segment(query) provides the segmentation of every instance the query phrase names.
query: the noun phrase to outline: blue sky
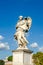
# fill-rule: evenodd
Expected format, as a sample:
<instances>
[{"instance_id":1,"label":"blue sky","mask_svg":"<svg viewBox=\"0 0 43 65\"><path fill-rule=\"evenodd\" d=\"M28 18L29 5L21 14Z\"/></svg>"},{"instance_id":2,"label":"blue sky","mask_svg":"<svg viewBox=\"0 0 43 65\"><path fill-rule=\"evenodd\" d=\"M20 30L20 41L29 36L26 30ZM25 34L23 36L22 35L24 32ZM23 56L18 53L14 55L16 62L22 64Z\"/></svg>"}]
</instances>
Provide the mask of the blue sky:
<instances>
[{"instance_id":1,"label":"blue sky","mask_svg":"<svg viewBox=\"0 0 43 65\"><path fill-rule=\"evenodd\" d=\"M29 41L28 48L34 51L35 52L40 51L38 50L43 51L43 0L0 0L0 59L3 59L8 56L12 55L12 50L15 50L17 47L17 43L14 39L14 37L13 37L16 30L15 27L18 19L19 18L17 17L21 15L25 17L26 15L28 17L29 15L32 19L32 25L30 30L27 36L27 38Z\"/></svg>"}]
</instances>

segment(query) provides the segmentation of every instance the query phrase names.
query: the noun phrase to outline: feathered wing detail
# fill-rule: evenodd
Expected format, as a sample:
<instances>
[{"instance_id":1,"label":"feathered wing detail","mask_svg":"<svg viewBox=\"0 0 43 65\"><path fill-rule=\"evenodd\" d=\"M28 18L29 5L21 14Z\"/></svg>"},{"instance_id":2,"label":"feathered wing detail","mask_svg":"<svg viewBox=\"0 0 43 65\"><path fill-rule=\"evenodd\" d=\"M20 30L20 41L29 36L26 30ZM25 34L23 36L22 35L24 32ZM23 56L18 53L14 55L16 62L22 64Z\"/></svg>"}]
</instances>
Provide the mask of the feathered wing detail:
<instances>
[{"instance_id":1,"label":"feathered wing detail","mask_svg":"<svg viewBox=\"0 0 43 65\"><path fill-rule=\"evenodd\" d=\"M32 22L32 20L29 16L28 20L29 30L30 30Z\"/></svg>"}]
</instances>

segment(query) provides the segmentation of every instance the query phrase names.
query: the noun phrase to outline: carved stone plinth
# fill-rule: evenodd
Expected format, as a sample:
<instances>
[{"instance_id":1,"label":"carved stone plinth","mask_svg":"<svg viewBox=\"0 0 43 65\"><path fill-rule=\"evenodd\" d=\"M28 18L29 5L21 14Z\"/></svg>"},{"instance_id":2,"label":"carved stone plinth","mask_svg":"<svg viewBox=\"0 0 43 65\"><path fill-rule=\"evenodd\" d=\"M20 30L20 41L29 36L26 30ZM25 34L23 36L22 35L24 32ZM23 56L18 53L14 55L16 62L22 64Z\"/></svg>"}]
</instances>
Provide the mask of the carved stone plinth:
<instances>
[{"instance_id":1,"label":"carved stone plinth","mask_svg":"<svg viewBox=\"0 0 43 65\"><path fill-rule=\"evenodd\" d=\"M32 51L27 49L16 49L18 50L14 50L13 53L13 65L33 65L32 62Z\"/></svg>"}]
</instances>

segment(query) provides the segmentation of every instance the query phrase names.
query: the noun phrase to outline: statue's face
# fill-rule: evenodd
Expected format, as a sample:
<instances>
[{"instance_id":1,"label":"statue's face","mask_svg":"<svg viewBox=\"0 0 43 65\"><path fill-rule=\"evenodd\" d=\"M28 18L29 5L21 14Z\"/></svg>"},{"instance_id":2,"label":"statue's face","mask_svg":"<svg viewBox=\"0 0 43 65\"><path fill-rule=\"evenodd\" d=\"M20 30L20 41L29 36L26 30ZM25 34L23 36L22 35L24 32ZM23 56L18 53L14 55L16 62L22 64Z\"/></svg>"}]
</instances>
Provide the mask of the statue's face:
<instances>
[{"instance_id":1,"label":"statue's face","mask_svg":"<svg viewBox=\"0 0 43 65\"><path fill-rule=\"evenodd\" d=\"M19 16L19 19L22 20L23 18L23 16Z\"/></svg>"},{"instance_id":2,"label":"statue's face","mask_svg":"<svg viewBox=\"0 0 43 65\"><path fill-rule=\"evenodd\" d=\"M20 20L22 20L22 17L20 17Z\"/></svg>"}]
</instances>

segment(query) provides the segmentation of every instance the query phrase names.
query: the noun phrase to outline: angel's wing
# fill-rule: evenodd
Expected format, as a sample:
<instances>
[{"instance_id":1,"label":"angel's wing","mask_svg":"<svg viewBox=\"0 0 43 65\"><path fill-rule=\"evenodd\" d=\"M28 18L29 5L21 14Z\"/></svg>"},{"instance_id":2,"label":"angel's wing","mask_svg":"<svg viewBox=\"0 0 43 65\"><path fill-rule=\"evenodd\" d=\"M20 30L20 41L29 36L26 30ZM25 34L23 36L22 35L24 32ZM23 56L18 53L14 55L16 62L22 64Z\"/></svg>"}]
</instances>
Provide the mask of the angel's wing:
<instances>
[{"instance_id":1,"label":"angel's wing","mask_svg":"<svg viewBox=\"0 0 43 65\"><path fill-rule=\"evenodd\" d=\"M32 22L32 20L29 16L28 20L29 30L30 30Z\"/></svg>"}]
</instances>

